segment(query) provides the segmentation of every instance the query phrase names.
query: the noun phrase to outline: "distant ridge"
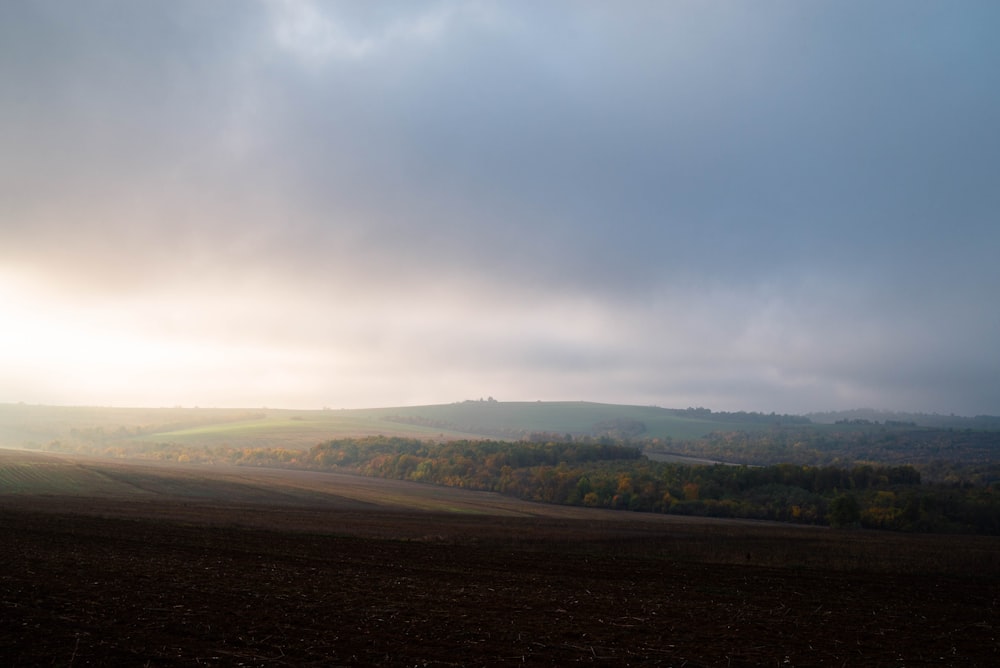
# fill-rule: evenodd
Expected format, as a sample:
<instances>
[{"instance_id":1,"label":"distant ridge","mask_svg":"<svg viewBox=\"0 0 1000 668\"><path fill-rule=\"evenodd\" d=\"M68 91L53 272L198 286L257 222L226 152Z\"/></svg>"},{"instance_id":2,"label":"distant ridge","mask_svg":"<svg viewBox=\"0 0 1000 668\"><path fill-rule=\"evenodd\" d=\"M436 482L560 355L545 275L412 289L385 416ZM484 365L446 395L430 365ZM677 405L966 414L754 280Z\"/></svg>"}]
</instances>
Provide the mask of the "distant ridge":
<instances>
[{"instance_id":1,"label":"distant ridge","mask_svg":"<svg viewBox=\"0 0 1000 668\"><path fill-rule=\"evenodd\" d=\"M269 447L306 449L329 439L380 435L440 441L470 439L528 440L595 439L642 441L700 439L719 432L761 432L779 427L826 429L837 423L962 430L1000 431L1000 418L991 416L964 417L867 409L809 414L804 416L753 412L716 412L703 407L682 409L576 401L568 402L471 400L446 404L360 409L316 410L268 409L75 407L0 404L0 447L68 452L87 451L119 457L140 447L149 450L163 445L254 448Z\"/></svg>"},{"instance_id":2,"label":"distant ridge","mask_svg":"<svg viewBox=\"0 0 1000 668\"><path fill-rule=\"evenodd\" d=\"M527 438L539 434L624 438L695 438L717 430L747 429L752 430L782 424L809 424L811 420L802 416L741 412L716 412L702 407L682 409L576 401L499 402L491 398L443 404L371 410L384 420L498 438Z\"/></svg>"},{"instance_id":3,"label":"distant ridge","mask_svg":"<svg viewBox=\"0 0 1000 668\"><path fill-rule=\"evenodd\" d=\"M909 424L920 427L966 429L1000 430L1000 416L980 415L973 417L932 413L916 413L897 411L886 411L867 408L837 411L807 413L806 417L817 424L831 424L846 422L892 424Z\"/></svg>"},{"instance_id":4,"label":"distant ridge","mask_svg":"<svg viewBox=\"0 0 1000 668\"><path fill-rule=\"evenodd\" d=\"M140 408L48 406L0 403L0 447L73 451L78 446L112 455L135 446L167 443L213 447L282 447L307 448L332 438L378 435L441 440L486 438L512 440L535 438L559 439L565 436L620 439L696 439L716 431L755 431L779 425L809 425L806 417L748 412L714 412L706 408L681 409L575 401L566 402L473 400L446 404L358 409L317 410L216 408Z\"/></svg>"}]
</instances>

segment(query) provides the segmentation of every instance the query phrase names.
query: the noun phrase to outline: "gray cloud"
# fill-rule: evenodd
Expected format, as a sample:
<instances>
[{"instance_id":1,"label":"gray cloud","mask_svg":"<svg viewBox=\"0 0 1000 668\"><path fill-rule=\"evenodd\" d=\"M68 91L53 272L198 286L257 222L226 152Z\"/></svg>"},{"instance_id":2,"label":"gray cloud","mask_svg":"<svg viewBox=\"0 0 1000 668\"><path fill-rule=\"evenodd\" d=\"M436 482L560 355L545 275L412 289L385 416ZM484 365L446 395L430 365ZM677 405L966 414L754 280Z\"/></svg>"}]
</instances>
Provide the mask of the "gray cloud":
<instances>
[{"instance_id":1,"label":"gray cloud","mask_svg":"<svg viewBox=\"0 0 1000 668\"><path fill-rule=\"evenodd\" d=\"M990 30L1000 12L991 2L773 3L764 8L681 3L408 3L359 4L278 1L258 3L38 2L0 8L0 278L45 304L64 329L90 332L107 320L128 335L207 352L238 343L239 365L269 359L275 392L268 396L267 382L212 383L211 396L169 403L382 403L447 400L486 393L509 398L573 398L766 410L820 410L860 405L974 413L999 411L996 308L999 189L991 182L1000 169L1000 92L991 80L1000 53ZM54 382L32 377L39 401ZM11 384L0 387L0 399L20 400Z\"/></svg>"}]
</instances>

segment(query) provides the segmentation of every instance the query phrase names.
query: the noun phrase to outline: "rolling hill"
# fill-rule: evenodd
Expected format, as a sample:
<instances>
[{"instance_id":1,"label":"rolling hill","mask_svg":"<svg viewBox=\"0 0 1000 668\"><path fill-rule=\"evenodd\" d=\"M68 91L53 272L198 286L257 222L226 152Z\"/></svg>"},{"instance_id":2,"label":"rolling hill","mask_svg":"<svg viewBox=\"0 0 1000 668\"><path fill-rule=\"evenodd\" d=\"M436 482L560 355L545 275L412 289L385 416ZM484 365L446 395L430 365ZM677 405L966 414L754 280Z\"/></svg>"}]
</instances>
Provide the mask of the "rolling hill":
<instances>
[{"instance_id":1,"label":"rolling hill","mask_svg":"<svg viewBox=\"0 0 1000 668\"><path fill-rule=\"evenodd\" d=\"M705 409L676 409L581 402L521 402L467 401L452 404L343 410L73 407L0 404L0 447L50 450L53 443L70 452L76 444L127 448L130 443L171 443L200 446L308 448L323 441L335 438L374 435L397 436L438 440L489 438L517 440L539 434L626 438L696 438L717 430L761 429L780 421L806 421L802 418L744 413L714 413Z\"/></svg>"}]
</instances>

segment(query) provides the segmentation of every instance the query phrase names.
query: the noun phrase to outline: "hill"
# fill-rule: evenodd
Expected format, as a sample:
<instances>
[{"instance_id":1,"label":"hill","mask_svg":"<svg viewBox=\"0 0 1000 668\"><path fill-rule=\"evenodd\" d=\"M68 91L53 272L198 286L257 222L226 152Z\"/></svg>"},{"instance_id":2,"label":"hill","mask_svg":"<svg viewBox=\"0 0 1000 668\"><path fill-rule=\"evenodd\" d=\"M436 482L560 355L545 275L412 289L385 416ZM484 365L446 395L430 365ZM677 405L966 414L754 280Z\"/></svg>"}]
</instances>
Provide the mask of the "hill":
<instances>
[{"instance_id":1,"label":"hill","mask_svg":"<svg viewBox=\"0 0 1000 668\"><path fill-rule=\"evenodd\" d=\"M437 405L339 410L67 407L0 404L0 447L69 450L82 446L127 450L135 444L164 443L211 447L274 447L304 449L331 438L379 435L440 440L487 438L517 440L539 434L642 439L687 439L700 437L719 430L760 430L775 424L807 424L807 418L750 413L718 413L705 409L676 409L581 402L500 402L489 400Z\"/></svg>"},{"instance_id":2,"label":"hill","mask_svg":"<svg viewBox=\"0 0 1000 668\"><path fill-rule=\"evenodd\" d=\"M872 409L855 409L842 411L809 413L805 416L817 424L872 424L905 425L932 428L989 430L1000 430L1000 416L980 415L972 417L931 413L916 413L896 411L883 411Z\"/></svg>"}]
</instances>

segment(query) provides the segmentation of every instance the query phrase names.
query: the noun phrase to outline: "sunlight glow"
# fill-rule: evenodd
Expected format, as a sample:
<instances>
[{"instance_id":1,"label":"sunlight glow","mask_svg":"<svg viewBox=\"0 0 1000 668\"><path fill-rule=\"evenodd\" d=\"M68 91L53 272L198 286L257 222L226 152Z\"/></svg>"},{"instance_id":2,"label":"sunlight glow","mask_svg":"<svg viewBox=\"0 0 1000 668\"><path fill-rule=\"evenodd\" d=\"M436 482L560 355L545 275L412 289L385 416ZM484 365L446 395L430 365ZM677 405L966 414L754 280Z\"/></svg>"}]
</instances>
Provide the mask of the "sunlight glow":
<instances>
[{"instance_id":1,"label":"sunlight glow","mask_svg":"<svg viewBox=\"0 0 1000 668\"><path fill-rule=\"evenodd\" d=\"M0 299L5 307L0 312L0 368L4 369L7 393L0 401L34 401L57 395L62 403L117 403L169 405L207 400L223 403L250 401L254 391L278 397L300 381L296 372L303 368L302 354L271 345L206 336L204 331L186 337L170 331L155 332L142 320L143 312L132 314L105 307L68 303L39 292L13 288L15 281L0 280ZM248 392L228 395L226 388L235 383Z\"/></svg>"}]
</instances>

